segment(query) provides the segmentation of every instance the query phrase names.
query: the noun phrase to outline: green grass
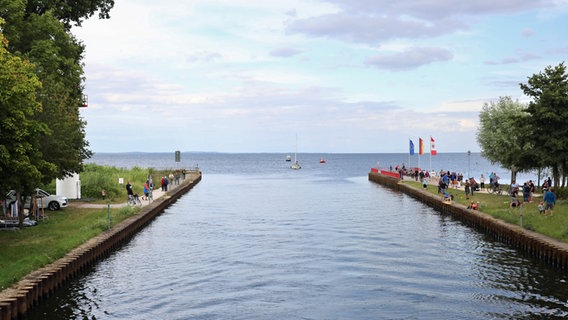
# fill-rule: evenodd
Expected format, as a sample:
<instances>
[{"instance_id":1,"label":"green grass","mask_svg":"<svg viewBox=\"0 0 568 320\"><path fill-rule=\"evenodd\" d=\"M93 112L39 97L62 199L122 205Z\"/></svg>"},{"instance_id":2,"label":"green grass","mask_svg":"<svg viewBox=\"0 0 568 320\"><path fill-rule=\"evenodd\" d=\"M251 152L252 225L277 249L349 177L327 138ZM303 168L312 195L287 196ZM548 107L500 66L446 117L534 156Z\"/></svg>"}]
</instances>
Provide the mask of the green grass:
<instances>
[{"instance_id":1,"label":"green grass","mask_svg":"<svg viewBox=\"0 0 568 320\"><path fill-rule=\"evenodd\" d=\"M143 186L150 174L154 183L154 188L160 188L160 180L162 176L171 174L172 170L158 171L151 169L141 168L135 167L131 169L118 168L93 164L85 164L85 171L80 174L82 197L91 199L96 202L101 203L111 202L112 203L125 202L127 196L125 186L128 181L132 183L134 192L143 195ZM107 196L105 200L102 199L101 192L105 188ZM119 184L119 178L123 178L123 184Z\"/></svg>"},{"instance_id":2,"label":"green grass","mask_svg":"<svg viewBox=\"0 0 568 320\"><path fill-rule=\"evenodd\" d=\"M12 231L6 230L0 231L0 290L7 288L18 281L26 275L64 256L70 251L109 228L107 208L99 209L90 209L69 207L55 212L47 212L49 218L35 226ZM80 174L82 198L88 198L95 203L126 203L127 196L125 187L126 181L131 181L135 192L142 195L144 183L147 179L148 175L152 175L155 188L160 188L160 177L174 172L170 170L157 171L152 169L135 168L127 169L91 164L86 164L85 171ZM118 209L111 209L111 227L119 223L141 209L125 207ZM55 192L55 182L45 187L48 191ZM101 194L102 189L107 190L107 198L103 200ZM119 184L119 178L123 178L125 184Z\"/></svg>"},{"instance_id":3,"label":"green grass","mask_svg":"<svg viewBox=\"0 0 568 320\"><path fill-rule=\"evenodd\" d=\"M534 203L529 203L523 202L522 209L522 227L564 242L568 242L568 206L564 200L558 200L554 209L554 216L545 216L538 213L538 202L542 200L542 196L534 198ZM481 211L511 224L520 225L520 216L521 212L520 208L509 208L510 196L506 194L500 195L490 194L475 192L473 197L466 199L464 190L450 189L447 191L454 196L454 201L466 206L472 202L479 202ZM403 181L407 184L423 190L422 183L413 181ZM432 185L427 186L427 191L437 195L437 185ZM519 197L522 202L522 193L519 191ZM505 188L508 186L501 186Z\"/></svg>"},{"instance_id":4,"label":"green grass","mask_svg":"<svg viewBox=\"0 0 568 320\"><path fill-rule=\"evenodd\" d=\"M101 209L67 208L56 212L47 212L48 219L33 227L28 227L18 230L6 230L0 231L0 268L0 290L5 289L26 275L62 257L73 249L109 228L108 217L108 212L107 208ZM119 209L111 209L111 227L122 221L141 209L126 207Z\"/></svg>"}]
</instances>

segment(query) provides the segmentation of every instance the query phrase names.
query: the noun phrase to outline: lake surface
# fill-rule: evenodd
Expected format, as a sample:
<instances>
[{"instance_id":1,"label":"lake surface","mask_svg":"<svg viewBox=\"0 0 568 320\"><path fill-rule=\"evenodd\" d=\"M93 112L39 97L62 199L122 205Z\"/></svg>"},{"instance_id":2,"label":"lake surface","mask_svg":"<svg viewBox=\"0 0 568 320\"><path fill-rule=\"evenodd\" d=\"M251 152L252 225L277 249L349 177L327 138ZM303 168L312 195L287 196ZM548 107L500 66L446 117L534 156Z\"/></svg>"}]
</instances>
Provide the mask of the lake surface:
<instances>
[{"instance_id":1,"label":"lake surface","mask_svg":"<svg viewBox=\"0 0 568 320\"><path fill-rule=\"evenodd\" d=\"M558 319L568 316L568 275L532 259L426 206L410 197L368 181L367 173L377 162L396 165L398 160L392 155L324 155L327 164L319 164L320 155L302 155L302 170L291 170L283 155L267 154L209 154L185 155L187 163L175 163L172 155L144 154L141 161L138 155L107 155L93 162L119 166L188 167L198 162L203 174L202 181L123 247L64 288L30 315L30 319ZM436 169L460 170L456 165L463 165L463 157L447 155L445 166ZM496 170L477 155L475 170Z\"/></svg>"}]
</instances>

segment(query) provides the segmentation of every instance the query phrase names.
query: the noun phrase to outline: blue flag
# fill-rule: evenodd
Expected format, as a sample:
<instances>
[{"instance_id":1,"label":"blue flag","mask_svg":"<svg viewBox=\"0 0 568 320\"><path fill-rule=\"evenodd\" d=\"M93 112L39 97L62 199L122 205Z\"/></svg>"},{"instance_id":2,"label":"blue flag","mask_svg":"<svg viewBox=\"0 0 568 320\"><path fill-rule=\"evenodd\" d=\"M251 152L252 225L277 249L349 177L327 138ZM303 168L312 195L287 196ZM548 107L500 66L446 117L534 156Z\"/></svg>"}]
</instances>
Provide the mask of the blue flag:
<instances>
[{"instance_id":1,"label":"blue flag","mask_svg":"<svg viewBox=\"0 0 568 320\"><path fill-rule=\"evenodd\" d=\"M410 149L410 155L414 155L414 145L412 141L412 140L409 139L410 143L409 147Z\"/></svg>"}]
</instances>

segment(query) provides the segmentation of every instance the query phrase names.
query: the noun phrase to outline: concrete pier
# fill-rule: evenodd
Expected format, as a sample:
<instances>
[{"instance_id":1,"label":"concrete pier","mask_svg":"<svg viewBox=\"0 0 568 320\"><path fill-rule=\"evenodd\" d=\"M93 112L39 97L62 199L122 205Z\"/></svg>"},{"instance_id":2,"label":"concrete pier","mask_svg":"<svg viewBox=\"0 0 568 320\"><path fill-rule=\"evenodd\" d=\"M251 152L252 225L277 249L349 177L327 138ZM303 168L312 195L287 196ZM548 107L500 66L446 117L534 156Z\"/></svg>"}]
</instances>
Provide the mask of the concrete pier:
<instances>
[{"instance_id":1,"label":"concrete pier","mask_svg":"<svg viewBox=\"0 0 568 320\"><path fill-rule=\"evenodd\" d=\"M500 220L482 212L468 209L466 206L456 203L445 204L439 196L422 190L400 182L398 178L389 177L376 172L369 172L369 180L390 188L407 194L443 213L449 214L467 224L486 234L490 235L496 240L512 246L521 251L554 267L565 270L568 269L568 244L546 236Z\"/></svg>"},{"instance_id":2,"label":"concrete pier","mask_svg":"<svg viewBox=\"0 0 568 320\"><path fill-rule=\"evenodd\" d=\"M143 208L141 212L123 221L112 228L71 251L67 255L53 263L31 273L16 284L0 293L0 320L4 320L24 318L29 311L51 295L68 280L75 278L90 266L108 255L121 246L159 215L170 205L201 181L201 171L188 175L185 181L174 189L165 193L162 197L158 198Z\"/></svg>"}]
</instances>

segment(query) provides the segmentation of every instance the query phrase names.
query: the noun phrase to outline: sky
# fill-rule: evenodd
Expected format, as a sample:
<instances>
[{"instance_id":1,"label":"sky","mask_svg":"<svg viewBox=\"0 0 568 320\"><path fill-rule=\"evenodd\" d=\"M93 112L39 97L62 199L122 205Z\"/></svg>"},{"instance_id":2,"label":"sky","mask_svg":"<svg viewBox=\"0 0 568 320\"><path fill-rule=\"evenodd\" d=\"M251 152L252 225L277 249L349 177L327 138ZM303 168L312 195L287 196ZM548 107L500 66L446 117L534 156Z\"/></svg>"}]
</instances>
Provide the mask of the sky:
<instances>
[{"instance_id":1,"label":"sky","mask_svg":"<svg viewBox=\"0 0 568 320\"><path fill-rule=\"evenodd\" d=\"M85 46L85 92L88 96L88 107L79 110L86 123L86 138L94 152L246 152L319 153L409 153L409 139L417 149L419 137L424 140L425 153L429 153L431 137L438 152L480 152L476 137L479 125L479 114L485 104L507 95L522 102L529 102L518 85L549 66L556 66L568 58L568 0L348 0L292 0L284 1L262 0L121 0L115 2L110 19L100 20L94 16L71 31Z\"/></svg>"}]
</instances>

